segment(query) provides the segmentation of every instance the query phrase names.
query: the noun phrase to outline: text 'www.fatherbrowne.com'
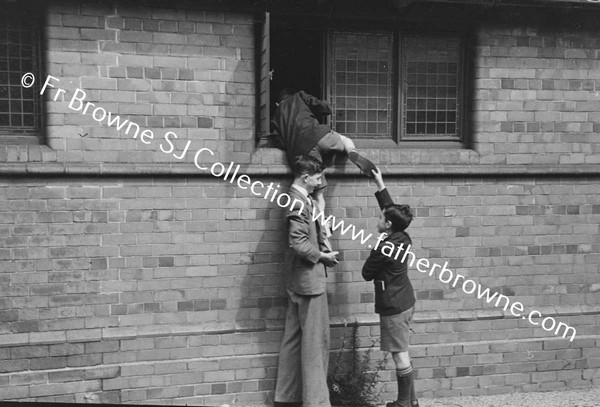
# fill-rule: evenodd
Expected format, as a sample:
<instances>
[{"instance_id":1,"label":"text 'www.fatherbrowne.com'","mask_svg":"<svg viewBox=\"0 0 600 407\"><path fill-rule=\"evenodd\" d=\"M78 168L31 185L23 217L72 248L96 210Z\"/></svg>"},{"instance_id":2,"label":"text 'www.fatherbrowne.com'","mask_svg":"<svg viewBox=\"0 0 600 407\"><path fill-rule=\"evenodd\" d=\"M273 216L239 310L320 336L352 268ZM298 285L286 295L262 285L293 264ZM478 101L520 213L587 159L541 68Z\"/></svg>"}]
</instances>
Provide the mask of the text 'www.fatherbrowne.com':
<instances>
[{"instance_id":1,"label":"text 'www.fatherbrowne.com'","mask_svg":"<svg viewBox=\"0 0 600 407\"><path fill-rule=\"evenodd\" d=\"M564 339L571 333L570 341L575 340L576 330L569 326L550 317L546 317L539 323L534 320L543 317L539 311L534 310L524 315L524 305L517 301L512 303L508 297L497 292L491 293L489 288L484 288L474 281L447 268L448 261L442 266L425 258L417 258L409 245L405 247L401 244L397 246L385 241L386 234L378 235L376 245L367 244L372 238L372 234L365 234L364 230L356 228L353 224L347 224L331 215L326 218L323 212L313 211L312 220L331 227L334 232L339 229L342 236L351 230L351 240L360 240L361 244L379 251L390 258L397 259L402 256L401 261L408 262L411 267L415 264L418 271L434 277L439 269L437 277L443 284L450 284L454 289L458 284L466 294L475 294L478 299L484 299L488 304L496 299L494 306L499 308L503 302L503 309L515 317L520 317L535 326L541 326L545 331L552 332L558 336L561 332ZM291 211L295 209L304 211L304 203L296 198L292 199L289 194L279 192L280 185L271 183L266 185L260 181L252 181L248 175L239 173L240 165L232 162L227 165L220 162L213 162L209 172L214 176L238 185L240 189L249 190L254 195L278 204L281 208L287 208ZM84 115L89 115L99 124L115 128L136 139L147 145L152 144L155 136L151 130L142 128L135 122L122 118L87 100L87 95L84 90L76 88L69 100L68 108ZM192 140L188 140L181 154L174 153L175 148L173 141L178 138L176 133L168 131L164 135L159 147L164 154L172 154L175 159L183 160L189 152ZM49 88L54 90L53 100L56 101L67 94L66 90L57 86L59 79L48 74L40 92L42 96ZM214 152L205 146L195 151L193 162L198 169L205 171L210 169L202 164L200 157L216 156ZM35 82L35 76L29 72L22 76L21 85L29 89Z\"/></svg>"}]
</instances>

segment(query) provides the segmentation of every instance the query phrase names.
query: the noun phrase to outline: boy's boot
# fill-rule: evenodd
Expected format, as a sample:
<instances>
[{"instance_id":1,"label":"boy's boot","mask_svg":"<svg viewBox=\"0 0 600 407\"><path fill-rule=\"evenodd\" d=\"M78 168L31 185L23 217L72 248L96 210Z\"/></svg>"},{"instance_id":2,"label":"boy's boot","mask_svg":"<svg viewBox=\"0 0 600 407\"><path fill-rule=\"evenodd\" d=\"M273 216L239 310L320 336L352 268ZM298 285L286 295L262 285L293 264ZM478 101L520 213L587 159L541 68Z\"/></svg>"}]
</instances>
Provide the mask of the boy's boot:
<instances>
[{"instance_id":1,"label":"boy's boot","mask_svg":"<svg viewBox=\"0 0 600 407\"><path fill-rule=\"evenodd\" d=\"M398 398L396 401L392 402L386 404L386 407L411 407L411 387L413 387L413 370L412 365L402 370L396 370L398 387Z\"/></svg>"},{"instance_id":2,"label":"boy's boot","mask_svg":"<svg viewBox=\"0 0 600 407\"><path fill-rule=\"evenodd\" d=\"M362 173L367 176L372 178L373 176L372 171L378 169L371 161L366 158L362 156L355 150L348 152L348 157L354 164L358 166Z\"/></svg>"}]
</instances>

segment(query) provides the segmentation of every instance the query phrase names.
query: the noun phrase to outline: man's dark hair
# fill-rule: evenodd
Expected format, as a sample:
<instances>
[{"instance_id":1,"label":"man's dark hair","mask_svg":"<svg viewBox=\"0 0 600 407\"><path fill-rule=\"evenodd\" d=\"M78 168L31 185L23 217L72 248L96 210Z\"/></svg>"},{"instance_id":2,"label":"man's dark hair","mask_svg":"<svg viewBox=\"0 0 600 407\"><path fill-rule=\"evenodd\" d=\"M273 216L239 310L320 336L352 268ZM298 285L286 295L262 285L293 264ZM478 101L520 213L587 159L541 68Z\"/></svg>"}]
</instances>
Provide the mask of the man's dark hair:
<instances>
[{"instance_id":1,"label":"man's dark hair","mask_svg":"<svg viewBox=\"0 0 600 407\"><path fill-rule=\"evenodd\" d=\"M413 214L409 205L401 204L403 205L394 204L385 207L383 211L386 221L390 221L392 225L391 227L394 232L400 231L404 231L411 223L413 218Z\"/></svg>"},{"instance_id":2,"label":"man's dark hair","mask_svg":"<svg viewBox=\"0 0 600 407\"><path fill-rule=\"evenodd\" d=\"M280 103L283 99L296 93L297 93L297 90L294 89L289 87L284 87L278 94L277 96L276 103Z\"/></svg>"},{"instance_id":3,"label":"man's dark hair","mask_svg":"<svg viewBox=\"0 0 600 407\"><path fill-rule=\"evenodd\" d=\"M323 168L322 164L319 160L315 158L310 156L305 155L303 156L296 156L293 167L293 172L296 177L306 174L313 176L312 175L323 172Z\"/></svg>"}]
</instances>

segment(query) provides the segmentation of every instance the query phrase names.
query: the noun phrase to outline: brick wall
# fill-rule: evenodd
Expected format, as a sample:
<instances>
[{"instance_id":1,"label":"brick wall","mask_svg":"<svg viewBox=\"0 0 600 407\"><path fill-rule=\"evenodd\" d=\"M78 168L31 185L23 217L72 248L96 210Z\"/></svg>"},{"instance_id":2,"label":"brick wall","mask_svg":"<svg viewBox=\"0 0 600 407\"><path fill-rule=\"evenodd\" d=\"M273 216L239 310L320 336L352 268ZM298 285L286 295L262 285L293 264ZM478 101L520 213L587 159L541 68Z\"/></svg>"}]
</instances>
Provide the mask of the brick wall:
<instances>
[{"instance_id":1,"label":"brick wall","mask_svg":"<svg viewBox=\"0 0 600 407\"><path fill-rule=\"evenodd\" d=\"M59 79L67 94L53 102L53 92L47 91L47 146L0 146L0 395L1 400L38 401L262 405L271 395L286 303L280 267L285 248L284 209L196 168L190 155L181 160L160 150L158 142L168 130L178 134L177 153L191 140L192 153L205 146L217 154L208 160L238 163L254 179L286 186L290 182L281 151L254 149L254 19L251 13L142 7L103 7L67 1L49 6L47 22L47 73ZM419 299L412 338L418 390L424 396L497 393L597 386L600 376L599 242L600 199L597 126L598 116L597 31L497 23L478 29L474 45L473 149L443 151L431 149L366 150L384 170L391 194L415 208L417 217L410 228L416 255L443 264L485 286L578 330L572 343L413 269L410 273ZM343 261L330 275L329 292L334 358L349 324L358 323L361 349L364 353L378 333L371 284L362 281L360 270L369 250L339 233L335 240ZM378 212L371 185L350 166L334 168L327 197L332 214L374 234ZM67 107L76 88L86 91L87 100L153 131L156 138L148 145ZM389 359L379 382L389 400L395 391L392 363ZM385 355L373 352L373 364Z\"/></svg>"},{"instance_id":2,"label":"brick wall","mask_svg":"<svg viewBox=\"0 0 600 407\"><path fill-rule=\"evenodd\" d=\"M47 72L61 82L51 81L55 86L65 89L66 93L54 101L56 90L48 89L45 93L48 113L47 128L48 144L55 152L57 162L85 162L93 168L100 168L99 164L116 163L138 165L159 163L162 170L179 161L173 157L181 154L188 140L193 140L192 148L208 147L219 153L220 159L248 162L254 143L254 119L253 15L213 11L142 7L136 6L102 7L89 3L66 2L49 7L47 27ZM85 101L93 103L111 113L125 118L154 133L154 140L147 143L133 137L134 131L116 131L115 126L100 125L92 116L92 106L85 115L77 102L68 107L77 88L86 92ZM177 134L176 147L172 154L165 154L159 148L159 140L168 148L163 136L170 131Z\"/></svg>"},{"instance_id":3,"label":"brick wall","mask_svg":"<svg viewBox=\"0 0 600 407\"><path fill-rule=\"evenodd\" d=\"M279 267L283 250L282 209L272 207L265 199L248 197L244 191L201 179L142 178L90 179L78 177L59 180L48 178L3 179L2 199L3 318L2 353L6 388L0 390L3 399L79 401L88 393L98 394L103 402L136 402L172 399L211 403L264 401L272 387L284 312L284 297ZM573 343L517 318L507 318L501 310L415 270L411 272L419 300L412 339L421 392L435 396L588 386L597 382L598 344L597 280L594 272L598 260L597 221L600 216L596 179L574 179L559 188L550 180L391 180L389 189L421 213L411 227L417 255L437 261L449 260L449 267L544 314L578 329ZM379 331L372 314L372 287L360 278L360 268L368 252L346 237L337 241L344 261L331 275L330 296L335 350L340 344L344 322L361 321L361 345L366 348ZM358 212L343 203L336 213L368 231L375 229L375 202L359 179L336 182L330 201L363 201ZM574 200L568 212L550 205L521 205L545 197L552 201ZM498 185L510 185L512 194L498 194ZM391 369L382 374L383 383L392 379Z\"/></svg>"}]
</instances>

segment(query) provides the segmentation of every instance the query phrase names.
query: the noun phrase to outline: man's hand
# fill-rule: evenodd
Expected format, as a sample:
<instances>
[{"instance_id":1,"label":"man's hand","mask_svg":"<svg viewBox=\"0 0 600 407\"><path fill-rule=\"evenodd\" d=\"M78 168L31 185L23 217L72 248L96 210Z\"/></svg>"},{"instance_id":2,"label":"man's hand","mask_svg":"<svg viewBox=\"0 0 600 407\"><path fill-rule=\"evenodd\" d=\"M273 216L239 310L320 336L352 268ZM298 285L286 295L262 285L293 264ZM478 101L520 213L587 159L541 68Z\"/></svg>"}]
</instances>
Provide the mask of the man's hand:
<instances>
[{"instance_id":1,"label":"man's hand","mask_svg":"<svg viewBox=\"0 0 600 407\"><path fill-rule=\"evenodd\" d=\"M381 171L378 167L376 170L372 170L372 173L374 177L374 179L379 191L380 191L386 188L383 180Z\"/></svg>"},{"instance_id":2,"label":"man's hand","mask_svg":"<svg viewBox=\"0 0 600 407\"><path fill-rule=\"evenodd\" d=\"M332 267L337 264L339 263L336 257L336 255L340 253L336 251L332 251L334 252L321 252L321 256L319 260L319 262L323 263L324 265L328 267Z\"/></svg>"}]
</instances>

